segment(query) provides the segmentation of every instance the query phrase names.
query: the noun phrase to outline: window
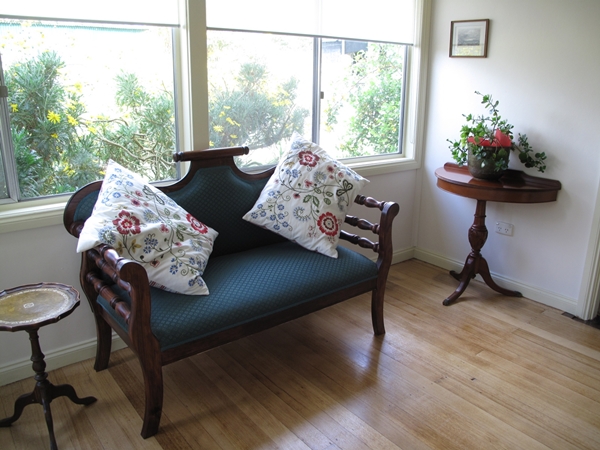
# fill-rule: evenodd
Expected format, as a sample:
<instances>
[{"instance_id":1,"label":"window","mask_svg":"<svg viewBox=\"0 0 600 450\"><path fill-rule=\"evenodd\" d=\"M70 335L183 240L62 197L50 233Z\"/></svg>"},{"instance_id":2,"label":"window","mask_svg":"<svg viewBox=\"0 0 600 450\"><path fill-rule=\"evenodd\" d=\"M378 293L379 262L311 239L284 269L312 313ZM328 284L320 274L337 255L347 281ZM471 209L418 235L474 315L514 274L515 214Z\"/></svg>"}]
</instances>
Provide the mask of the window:
<instances>
[{"instance_id":1,"label":"window","mask_svg":"<svg viewBox=\"0 0 600 450\"><path fill-rule=\"evenodd\" d=\"M419 74L419 52L414 52L415 25L423 0L373 0L367 3L357 0L226 0L104 0L102 8L86 8L86 3L76 0L23 0L4 5L0 14L0 57L8 93L4 98L0 89L0 204L70 192L90 181L101 177L103 164L110 157L154 180L179 177L178 168L170 163L172 151L231 145L248 145L254 150L241 164L251 166L275 163L295 130L323 145L338 158L349 158L362 167L375 167L374 155L413 156L416 128L417 83L407 82ZM13 213L25 216L27 207L0 206L0 222ZM39 205L58 205L56 200L30 202L32 212ZM27 92L36 94L38 103L25 101ZM35 85L36 75L53 83Z\"/></svg>"},{"instance_id":2,"label":"window","mask_svg":"<svg viewBox=\"0 0 600 450\"><path fill-rule=\"evenodd\" d=\"M34 17L0 17L0 55L7 95L0 104L2 121L0 136L9 138L1 141L3 154L0 198L27 199L72 192L90 182L102 178L104 165L111 158L154 181L177 177L177 169L171 158L176 146L173 34L176 24L167 26L154 23L138 24L114 22L128 17L109 17L110 22L89 21L84 12L79 15L75 4L74 10L62 11L69 17L44 20ZM36 1L35 6L30 12L43 14L44 5ZM15 163L9 167L8 157L13 155ZM8 181L14 179L17 185L11 188ZM71 2L58 2L62 7Z\"/></svg>"},{"instance_id":3,"label":"window","mask_svg":"<svg viewBox=\"0 0 600 450\"><path fill-rule=\"evenodd\" d=\"M385 154L402 153L402 129L404 106L403 98L404 72L407 50L406 45L337 39L318 39L321 45L320 98L319 142L339 158L361 157Z\"/></svg>"},{"instance_id":4,"label":"window","mask_svg":"<svg viewBox=\"0 0 600 450\"><path fill-rule=\"evenodd\" d=\"M369 156L401 152L403 112L403 71L406 49L404 45L351 40L236 31L208 30L208 61L210 144L215 147L244 145L250 147L252 153L241 159L243 166L267 165L276 163L282 153L286 151L293 132L298 132L325 147L329 153L338 158Z\"/></svg>"},{"instance_id":5,"label":"window","mask_svg":"<svg viewBox=\"0 0 600 450\"><path fill-rule=\"evenodd\" d=\"M398 7L411 9L414 2L377 0L374 5L359 1L317 0L303 2L264 0L257 2L207 0L209 105L210 139L212 146L245 145L250 147L252 153L241 160L244 166L274 164L286 149L292 134L296 131L322 145L337 158L347 158L395 154L402 154L404 114L406 106L404 93L408 50L408 46L412 41L414 14L400 14ZM394 31L404 26L403 34Z\"/></svg>"}]
</instances>

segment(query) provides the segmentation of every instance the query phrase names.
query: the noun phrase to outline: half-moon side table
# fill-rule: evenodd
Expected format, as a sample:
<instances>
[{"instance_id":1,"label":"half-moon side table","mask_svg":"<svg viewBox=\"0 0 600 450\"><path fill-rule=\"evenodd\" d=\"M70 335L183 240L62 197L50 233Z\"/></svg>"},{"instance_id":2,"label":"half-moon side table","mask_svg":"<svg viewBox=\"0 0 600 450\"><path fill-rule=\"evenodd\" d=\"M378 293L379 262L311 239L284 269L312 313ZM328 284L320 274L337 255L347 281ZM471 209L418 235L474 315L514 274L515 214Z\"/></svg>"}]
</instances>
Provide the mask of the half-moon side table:
<instances>
[{"instance_id":1,"label":"half-moon side table","mask_svg":"<svg viewBox=\"0 0 600 450\"><path fill-rule=\"evenodd\" d=\"M36 384L32 393L21 395L15 403L13 416L0 420L0 427L8 427L20 417L25 407L31 404L37 403L42 405L49 434L51 450L57 449L50 404L52 400L61 396L66 396L76 404L88 405L96 401L95 397L79 398L71 385L65 384L56 386L49 382L45 370L46 366L39 342L38 335L39 328L50 323L54 323L67 316L79 305L79 294L73 287L57 283L42 283L22 286L0 292L0 331L15 331L24 330L28 332L32 350L31 359L35 373Z\"/></svg>"},{"instance_id":2,"label":"half-moon side table","mask_svg":"<svg viewBox=\"0 0 600 450\"><path fill-rule=\"evenodd\" d=\"M488 264L480 252L487 239L488 233L485 223L486 201L518 203L538 203L555 201L562 184L559 181L530 176L520 171L509 169L498 181L493 181L474 178L469 172L466 166L459 166L453 163L446 163L443 168L438 168L435 172L438 187L449 192L465 197L475 199L477 203L473 223L468 232L468 238L472 249L461 272L450 271L450 275L460 282L456 290L442 302L445 307L462 295L472 278L479 274L490 288L502 294L509 296L522 297L521 292L513 291L498 286L491 277Z\"/></svg>"}]
</instances>

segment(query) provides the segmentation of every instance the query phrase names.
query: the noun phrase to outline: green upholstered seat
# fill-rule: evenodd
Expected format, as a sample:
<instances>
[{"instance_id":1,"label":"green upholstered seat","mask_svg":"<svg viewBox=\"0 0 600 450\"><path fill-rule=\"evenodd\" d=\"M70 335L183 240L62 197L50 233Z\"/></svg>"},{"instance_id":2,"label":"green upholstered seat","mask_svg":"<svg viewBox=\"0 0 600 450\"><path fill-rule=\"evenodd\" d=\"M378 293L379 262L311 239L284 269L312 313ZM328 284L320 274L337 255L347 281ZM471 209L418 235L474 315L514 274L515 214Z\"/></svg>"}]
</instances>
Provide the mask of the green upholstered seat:
<instances>
[{"instance_id":1,"label":"green upholstered seat","mask_svg":"<svg viewBox=\"0 0 600 450\"><path fill-rule=\"evenodd\" d=\"M209 296L187 296L175 294L152 288L152 331L159 341L163 351L232 327L250 322L254 320L321 297L325 297L334 292L377 277L377 265L359 253L340 247L338 259L334 259L305 249L291 242L286 241L233 254L211 258L203 277L210 291ZM113 309L100 297L99 302L107 312L117 317ZM127 298L127 293L121 292L122 297Z\"/></svg>"}]
</instances>

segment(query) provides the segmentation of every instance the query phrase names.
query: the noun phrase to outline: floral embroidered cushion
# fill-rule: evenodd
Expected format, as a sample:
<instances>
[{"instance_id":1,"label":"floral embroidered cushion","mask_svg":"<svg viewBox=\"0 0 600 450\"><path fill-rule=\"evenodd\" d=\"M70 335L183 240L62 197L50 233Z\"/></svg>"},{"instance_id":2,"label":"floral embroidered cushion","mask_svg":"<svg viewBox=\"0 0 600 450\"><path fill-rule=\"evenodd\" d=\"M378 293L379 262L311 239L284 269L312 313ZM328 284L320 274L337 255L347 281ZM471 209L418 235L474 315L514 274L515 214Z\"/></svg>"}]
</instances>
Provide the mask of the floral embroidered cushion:
<instances>
[{"instance_id":1,"label":"floral embroidered cushion","mask_svg":"<svg viewBox=\"0 0 600 450\"><path fill-rule=\"evenodd\" d=\"M82 252L102 243L112 245L121 256L139 262L146 269L151 286L173 292L192 295L207 295L209 291L201 277L206 266L218 233L196 219L161 191L146 183L137 175L113 161L109 161L103 183L92 214L86 221L78 241L77 252Z\"/></svg>"},{"instance_id":2,"label":"floral embroidered cushion","mask_svg":"<svg viewBox=\"0 0 600 450\"><path fill-rule=\"evenodd\" d=\"M356 195L369 181L330 156L319 146L295 134L289 152L283 155L270 179L252 209L243 216L245 220L268 229L285 237L308 249L336 258L341 226L346 214Z\"/></svg>"}]
</instances>

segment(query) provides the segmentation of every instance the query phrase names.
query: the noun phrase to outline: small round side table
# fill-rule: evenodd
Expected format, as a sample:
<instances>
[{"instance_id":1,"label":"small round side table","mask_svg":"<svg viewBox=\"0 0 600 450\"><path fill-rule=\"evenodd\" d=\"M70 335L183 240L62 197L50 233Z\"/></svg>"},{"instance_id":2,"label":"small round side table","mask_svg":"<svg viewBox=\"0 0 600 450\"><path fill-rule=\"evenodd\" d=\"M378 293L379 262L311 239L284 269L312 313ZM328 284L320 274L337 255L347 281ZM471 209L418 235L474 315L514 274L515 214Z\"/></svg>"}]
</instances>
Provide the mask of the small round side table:
<instances>
[{"instance_id":1,"label":"small round side table","mask_svg":"<svg viewBox=\"0 0 600 450\"><path fill-rule=\"evenodd\" d=\"M66 396L76 404L88 405L96 401L95 397L79 398L71 385L65 384L56 386L49 382L45 370L46 366L39 342L38 335L39 328L48 324L54 323L67 316L79 305L79 294L72 286L56 283L41 283L20 286L0 292L0 331L16 331L23 330L27 331L31 343L32 353L31 359L35 373L36 384L33 392L21 395L15 403L13 416L0 420L0 427L8 427L20 417L25 407L31 404L37 403L42 405L49 434L51 450L57 449L53 426L50 404L52 400L61 396Z\"/></svg>"}]
</instances>

